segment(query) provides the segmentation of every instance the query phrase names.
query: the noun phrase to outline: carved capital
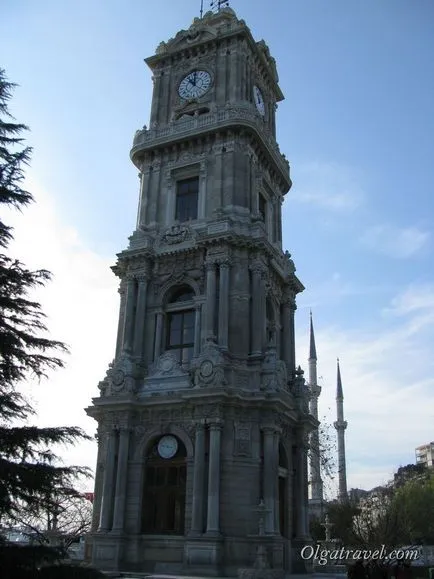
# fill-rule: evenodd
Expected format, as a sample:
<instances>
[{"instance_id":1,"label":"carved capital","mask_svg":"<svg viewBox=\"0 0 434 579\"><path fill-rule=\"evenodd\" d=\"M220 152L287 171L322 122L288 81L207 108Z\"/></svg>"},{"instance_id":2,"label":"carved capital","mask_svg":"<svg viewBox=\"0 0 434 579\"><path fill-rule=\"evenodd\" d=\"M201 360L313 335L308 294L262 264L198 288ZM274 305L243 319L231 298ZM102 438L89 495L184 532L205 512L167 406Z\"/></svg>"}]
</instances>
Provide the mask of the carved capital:
<instances>
[{"instance_id":1,"label":"carved capital","mask_svg":"<svg viewBox=\"0 0 434 579\"><path fill-rule=\"evenodd\" d=\"M212 431L221 431L223 427L224 423L224 421L222 419L218 418L213 418L208 420L209 428Z\"/></svg>"},{"instance_id":2,"label":"carved capital","mask_svg":"<svg viewBox=\"0 0 434 579\"><path fill-rule=\"evenodd\" d=\"M211 257L207 257L205 263L205 268L207 272L210 271L215 271L216 267L216 259L217 258L209 256Z\"/></svg>"},{"instance_id":3,"label":"carved capital","mask_svg":"<svg viewBox=\"0 0 434 579\"><path fill-rule=\"evenodd\" d=\"M250 271L255 275L257 275L261 277L261 278L265 276L267 274L267 270L264 264L260 262L253 262L249 267Z\"/></svg>"}]
</instances>

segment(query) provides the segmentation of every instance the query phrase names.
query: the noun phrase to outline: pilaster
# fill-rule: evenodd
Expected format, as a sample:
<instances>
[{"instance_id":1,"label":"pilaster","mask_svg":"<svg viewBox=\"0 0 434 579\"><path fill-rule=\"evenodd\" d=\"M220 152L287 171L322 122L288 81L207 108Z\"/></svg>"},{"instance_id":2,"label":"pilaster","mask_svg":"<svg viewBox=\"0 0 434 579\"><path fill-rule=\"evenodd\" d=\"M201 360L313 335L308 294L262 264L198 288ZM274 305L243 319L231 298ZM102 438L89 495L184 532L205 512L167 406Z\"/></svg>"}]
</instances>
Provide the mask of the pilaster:
<instances>
[{"instance_id":1,"label":"pilaster","mask_svg":"<svg viewBox=\"0 0 434 579\"><path fill-rule=\"evenodd\" d=\"M116 479L116 488L114 502L113 531L123 532L124 528L124 523L127 485L128 479L128 459L130 435L130 430L127 426L122 426L119 431L119 449Z\"/></svg>"},{"instance_id":2,"label":"pilaster","mask_svg":"<svg viewBox=\"0 0 434 579\"><path fill-rule=\"evenodd\" d=\"M219 308L218 331L218 341L222 349L227 350L228 346L228 334L229 312L229 285L230 259L225 260L220 262L219 265L220 276L219 281L220 286L219 291Z\"/></svg>"},{"instance_id":3,"label":"pilaster","mask_svg":"<svg viewBox=\"0 0 434 579\"><path fill-rule=\"evenodd\" d=\"M103 493L100 516L100 522L98 531L104 532L110 530L112 526L114 490L115 480L115 460L118 441L116 432L112 427L106 435L108 437L103 486Z\"/></svg>"},{"instance_id":4,"label":"pilaster","mask_svg":"<svg viewBox=\"0 0 434 579\"><path fill-rule=\"evenodd\" d=\"M203 509L204 503L205 464L205 425L203 421L196 423L195 442L194 467L193 482L192 515L192 519L190 535L193 536L201 535L203 531L204 517Z\"/></svg>"},{"instance_id":5,"label":"pilaster","mask_svg":"<svg viewBox=\"0 0 434 579\"><path fill-rule=\"evenodd\" d=\"M210 435L208 491L207 525L206 532L208 536L220 536L220 463L221 435L223 424L221 420L215 420L209 424Z\"/></svg>"},{"instance_id":6,"label":"pilaster","mask_svg":"<svg viewBox=\"0 0 434 579\"><path fill-rule=\"evenodd\" d=\"M134 355L140 360L143 356L144 333L146 314L147 290L149 279L149 270L147 267L146 270L136 276L138 281L137 300L137 304L135 316L134 343Z\"/></svg>"},{"instance_id":7,"label":"pilaster","mask_svg":"<svg viewBox=\"0 0 434 579\"><path fill-rule=\"evenodd\" d=\"M124 322L123 341L123 351L126 353L132 353L133 348L134 330L134 313L136 302L136 281L134 275L128 273L127 277L126 288L126 306Z\"/></svg>"},{"instance_id":8,"label":"pilaster","mask_svg":"<svg viewBox=\"0 0 434 579\"><path fill-rule=\"evenodd\" d=\"M206 316L206 338L215 338L214 324L215 320L216 296L216 262L211 258L206 261L206 309L207 309Z\"/></svg>"}]
</instances>

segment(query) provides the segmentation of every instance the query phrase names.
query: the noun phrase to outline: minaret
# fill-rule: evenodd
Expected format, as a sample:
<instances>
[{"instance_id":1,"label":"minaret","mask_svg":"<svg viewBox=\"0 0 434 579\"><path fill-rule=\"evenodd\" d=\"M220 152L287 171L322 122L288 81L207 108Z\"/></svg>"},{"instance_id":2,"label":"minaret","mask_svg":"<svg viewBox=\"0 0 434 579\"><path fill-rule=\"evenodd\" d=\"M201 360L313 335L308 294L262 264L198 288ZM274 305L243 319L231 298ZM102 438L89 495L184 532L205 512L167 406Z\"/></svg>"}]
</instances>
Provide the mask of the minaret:
<instances>
[{"instance_id":1,"label":"minaret","mask_svg":"<svg viewBox=\"0 0 434 579\"><path fill-rule=\"evenodd\" d=\"M310 487L311 491L310 506L310 511L312 515L321 516L322 512L323 494L323 485L321 477L320 462L320 455L319 434L318 429L314 429L311 433L310 438ZM321 393L321 388L317 382L317 359L312 314L310 311L310 341L308 365L309 371L310 409L310 414L318 421L318 399Z\"/></svg>"},{"instance_id":2,"label":"minaret","mask_svg":"<svg viewBox=\"0 0 434 579\"><path fill-rule=\"evenodd\" d=\"M338 500L341 502L345 501L348 497L347 492L346 469L345 448L345 430L347 427L347 423L344 419L343 400L344 400L343 395L342 383L340 370L339 359L337 359L337 390L336 394L337 416L337 421L333 423L336 430L337 430L338 462L338 479L339 483Z\"/></svg>"}]
</instances>

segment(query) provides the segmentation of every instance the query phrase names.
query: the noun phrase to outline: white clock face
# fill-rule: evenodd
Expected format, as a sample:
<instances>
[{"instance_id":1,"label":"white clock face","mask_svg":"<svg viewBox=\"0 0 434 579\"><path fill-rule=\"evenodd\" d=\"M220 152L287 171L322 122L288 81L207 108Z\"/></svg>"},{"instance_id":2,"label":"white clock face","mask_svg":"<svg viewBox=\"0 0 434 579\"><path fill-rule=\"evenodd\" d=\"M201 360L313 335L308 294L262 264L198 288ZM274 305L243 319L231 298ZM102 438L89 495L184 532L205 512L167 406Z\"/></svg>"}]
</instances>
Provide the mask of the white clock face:
<instances>
[{"instance_id":1,"label":"white clock face","mask_svg":"<svg viewBox=\"0 0 434 579\"><path fill-rule=\"evenodd\" d=\"M169 459L175 456L177 452L178 448L178 443L175 437L170 435L166 435L161 438L158 444L158 452L161 458Z\"/></svg>"},{"instance_id":2,"label":"white clock face","mask_svg":"<svg viewBox=\"0 0 434 579\"><path fill-rule=\"evenodd\" d=\"M209 89L211 85L211 76L208 72L201 70L197 70L189 73L181 82L178 89L178 92L181 98L188 100L202 97Z\"/></svg>"},{"instance_id":3,"label":"white clock face","mask_svg":"<svg viewBox=\"0 0 434 579\"><path fill-rule=\"evenodd\" d=\"M257 109L262 116L266 115L265 114L265 105L264 101L263 96L260 90L257 86L254 86L253 89L254 102L255 102Z\"/></svg>"}]
</instances>

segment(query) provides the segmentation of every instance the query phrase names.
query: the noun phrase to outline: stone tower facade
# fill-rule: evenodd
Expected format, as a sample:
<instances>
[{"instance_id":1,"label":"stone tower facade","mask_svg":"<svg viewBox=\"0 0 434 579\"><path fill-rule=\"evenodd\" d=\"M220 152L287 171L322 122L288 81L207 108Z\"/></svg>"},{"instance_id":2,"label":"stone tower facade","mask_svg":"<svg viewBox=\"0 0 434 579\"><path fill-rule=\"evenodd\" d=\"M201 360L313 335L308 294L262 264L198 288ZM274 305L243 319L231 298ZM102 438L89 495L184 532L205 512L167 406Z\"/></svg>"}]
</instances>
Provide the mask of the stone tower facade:
<instances>
[{"instance_id":1,"label":"stone tower facade","mask_svg":"<svg viewBox=\"0 0 434 579\"><path fill-rule=\"evenodd\" d=\"M310 451L309 455L310 485L309 516L317 518L322 518L324 505L323 492L323 484L321 476L321 452L318 427L310 432ZM318 383L317 372L317 357L313 321L311 312L310 317L310 335L308 367L308 373L310 397L310 413L318 422L318 400L321 393L321 387Z\"/></svg>"},{"instance_id":2,"label":"stone tower facade","mask_svg":"<svg viewBox=\"0 0 434 579\"><path fill-rule=\"evenodd\" d=\"M119 254L113 270L120 280L120 313L115 357L99 387L100 394L87 411L98 423L98 445L93 528L88 540L88 553L95 565L107 569L235 575L239 567L252 567L259 542L265 543L270 567L299 573L305 569L299 553L308 538L307 444L310 430L317 425L308 408L308 392L301 369L295 363L294 315L296 295L303 290L289 254L282 251L281 205L291 185L288 163L275 141L277 102L282 100L275 63L264 41L256 42L245 24L229 7L195 20L191 27L159 45L156 54L145 60L152 72L154 83L150 125L135 133L130 159L141 173L137 224L127 249ZM258 506L263 500L264 520L259 521Z\"/></svg>"},{"instance_id":3,"label":"stone tower facade","mask_svg":"<svg viewBox=\"0 0 434 579\"><path fill-rule=\"evenodd\" d=\"M344 414L343 401L344 401L342 384L339 359L337 361L337 387L336 396L337 420L333 423L337 433L338 468L338 500L342 502L348 499L347 487L346 468L345 439L345 431L347 427L347 423L344 419Z\"/></svg>"}]
</instances>

